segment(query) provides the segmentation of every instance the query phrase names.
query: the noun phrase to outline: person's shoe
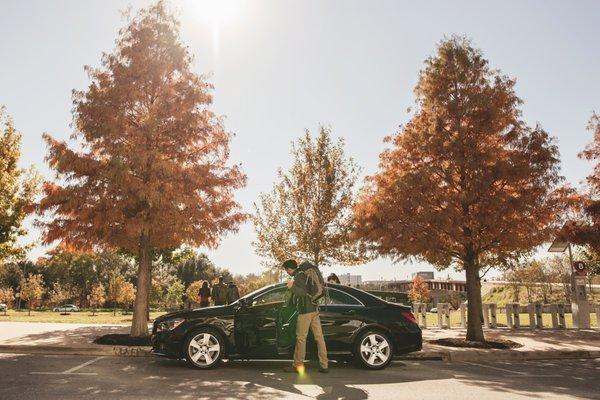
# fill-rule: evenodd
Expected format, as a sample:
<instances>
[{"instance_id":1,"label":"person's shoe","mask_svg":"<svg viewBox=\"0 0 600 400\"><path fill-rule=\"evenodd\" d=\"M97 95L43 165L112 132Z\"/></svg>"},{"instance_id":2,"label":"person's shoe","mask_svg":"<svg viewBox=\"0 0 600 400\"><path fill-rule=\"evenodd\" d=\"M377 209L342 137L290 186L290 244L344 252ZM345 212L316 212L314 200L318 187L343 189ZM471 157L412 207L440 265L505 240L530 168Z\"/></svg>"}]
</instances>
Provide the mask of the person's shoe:
<instances>
[{"instance_id":1,"label":"person's shoe","mask_svg":"<svg viewBox=\"0 0 600 400\"><path fill-rule=\"evenodd\" d=\"M283 368L283 371L289 373L299 373L299 371L297 367L293 366L288 366Z\"/></svg>"},{"instance_id":2,"label":"person's shoe","mask_svg":"<svg viewBox=\"0 0 600 400\"><path fill-rule=\"evenodd\" d=\"M325 374L329 372L329 370L330 369L326 368L319 367L318 371L321 373L325 373Z\"/></svg>"}]
</instances>

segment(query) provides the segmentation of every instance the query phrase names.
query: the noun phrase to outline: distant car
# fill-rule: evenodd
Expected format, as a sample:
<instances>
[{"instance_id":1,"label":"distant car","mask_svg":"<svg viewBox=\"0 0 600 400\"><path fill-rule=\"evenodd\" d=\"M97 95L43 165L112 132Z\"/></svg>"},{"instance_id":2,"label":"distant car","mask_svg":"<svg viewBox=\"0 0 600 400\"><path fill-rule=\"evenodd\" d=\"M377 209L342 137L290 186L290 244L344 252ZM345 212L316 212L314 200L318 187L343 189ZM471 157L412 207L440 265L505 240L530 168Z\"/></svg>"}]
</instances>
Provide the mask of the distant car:
<instances>
[{"instance_id":1,"label":"distant car","mask_svg":"<svg viewBox=\"0 0 600 400\"><path fill-rule=\"evenodd\" d=\"M81 310L76 305L70 304L65 304L54 308L53 311L56 312L78 312Z\"/></svg>"},{"instance_id":2,"label":"distant car","mask_svg":"<svg viewBox=\"0 0 600 400\"><path fill-rule=\"evenodd\" d=\"M430 309L430 312L433 313L437 313L437 307L434 307Z\"/></svg>"},{"instance_id":3,"label":"distant car","mask_svg":"<svg viewBox=\"0 0 600 400\"><path fill-rule=\"evenodd\" d=\"M4 312L5 311L7 310L7 305L3 303L0 303L0 311Z\"/></svg>"},{"instance_id":4,"label":"distant car","mask_svg":"<svg viewBox=\"0 0 600 400\"><path fill-rule=\"evenodd\" d=\"M287 288L285 284L275 284L260 289L241 298L230 305L209 307L170 313L157 318L154 322L152 340L153 354L178 359L186 359L189 365L196 368L205 369L217 366L222 358L255 359L289 359L294 349L297 312L286 304ZM326 294L319 306L320 317L329 357L352 355L366 369L380 369L386 367L394 356L420 350L422 346L422 333L409 307L388 302L356 288L334 284L326 284ZM314 342L309 335L308 350L314 354Z\"/></svg>"}]
</instances>

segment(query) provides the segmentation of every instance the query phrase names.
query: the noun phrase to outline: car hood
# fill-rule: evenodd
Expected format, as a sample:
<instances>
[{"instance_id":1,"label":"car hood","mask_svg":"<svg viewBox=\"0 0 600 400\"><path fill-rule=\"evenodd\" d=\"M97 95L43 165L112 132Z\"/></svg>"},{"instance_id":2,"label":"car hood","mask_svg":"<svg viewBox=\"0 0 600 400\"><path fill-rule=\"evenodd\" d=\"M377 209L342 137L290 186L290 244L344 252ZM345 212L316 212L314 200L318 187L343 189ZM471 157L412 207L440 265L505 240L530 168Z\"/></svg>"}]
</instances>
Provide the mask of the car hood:
<instances>
[{"instance_id":1,"label":"car hood","mask_svg":"<svg viewBox=\"0 0 600 400\"><path fill-rule=\"evenodd\" d=\"M159 323L165 320L176 318L183 318L187 319L194 318L214 316L220 316L229 315L233 313L233 306L211 306L211 307L207 307L190 310L182 310L168 313L158 317L155 319L155 323Z\"/></svg>"}]
</instances>

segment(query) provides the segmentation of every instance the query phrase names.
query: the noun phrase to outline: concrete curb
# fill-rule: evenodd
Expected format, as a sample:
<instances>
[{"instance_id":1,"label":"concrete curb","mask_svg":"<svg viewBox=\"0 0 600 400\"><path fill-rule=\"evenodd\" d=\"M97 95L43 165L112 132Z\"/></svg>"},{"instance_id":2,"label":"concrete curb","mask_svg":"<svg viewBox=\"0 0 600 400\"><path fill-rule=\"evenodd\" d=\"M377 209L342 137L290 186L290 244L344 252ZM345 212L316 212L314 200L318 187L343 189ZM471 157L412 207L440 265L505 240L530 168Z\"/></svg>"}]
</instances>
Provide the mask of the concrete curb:
<instances>
[{"instance_id":1,"label":"concrete curb","mask_svg":"<svg viewBox=\"0 0 600 400\"><path fill-rule=\"evenodd\" d=\"M398 359L411 360L418 360L435 359L450 362L458 362L475 361L479 362L500 361L517 361L540 360L563 359L589 359L600 358L600 350L552 350L530 351L506 350L495 350L472 350L450 351L423 351L402 356Z\"/></svg>"},{"instance_id":2,"label":"concrete curb","mask_svg":"<svg viewBox=\"0 0 600 400\"><path fill-rule=\"evenodd\" d=\"M151 347L139 346L107 346L87 347L44 346L16 345L0 345L0 353L25 354L56 355L78 355L101 356L136 357L148 357L152 356L151 351Z\"/></svg>"},{"instance_id":3,"label":"concrete curb","mask_svg":"<svg viewBox=\"0 0 600 400\"><path fill-rule=\"evenodd\" d=\"M556 359L589 359L600 358L600 350L571 350L567 351L559 350L527 351L509 350L484 350L436 351L422 351L395 357L399 360L440 360L448 362L475 362L508 361L547 360ZM68 347L60 346L4 345L0 345L0 353L23 354L58 355L114 356L119 357L152 357L151 347L125 346Z\"/></svg>"}]
</instances>

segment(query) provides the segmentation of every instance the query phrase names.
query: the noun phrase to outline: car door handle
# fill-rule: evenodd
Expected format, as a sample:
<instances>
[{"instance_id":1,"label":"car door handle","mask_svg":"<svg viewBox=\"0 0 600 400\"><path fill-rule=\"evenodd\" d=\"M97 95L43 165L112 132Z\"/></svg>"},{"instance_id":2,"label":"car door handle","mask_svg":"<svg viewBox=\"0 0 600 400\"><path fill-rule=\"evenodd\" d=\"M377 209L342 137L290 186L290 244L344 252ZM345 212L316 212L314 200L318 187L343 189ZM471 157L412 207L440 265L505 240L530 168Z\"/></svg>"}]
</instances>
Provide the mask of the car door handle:
<instances>
[{"instance_id":1,"label":"car door handle","mask_svg":"<svg viewBox=\"0 0 600 400\"><path fill-rule=\"evenodd\" d=\"M356 314L356 311L354 310L348 310L342 313L344 315L352 315Z\"/></svg>"}]
</instances>

